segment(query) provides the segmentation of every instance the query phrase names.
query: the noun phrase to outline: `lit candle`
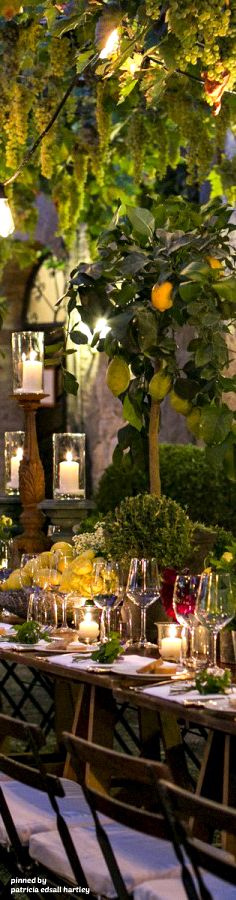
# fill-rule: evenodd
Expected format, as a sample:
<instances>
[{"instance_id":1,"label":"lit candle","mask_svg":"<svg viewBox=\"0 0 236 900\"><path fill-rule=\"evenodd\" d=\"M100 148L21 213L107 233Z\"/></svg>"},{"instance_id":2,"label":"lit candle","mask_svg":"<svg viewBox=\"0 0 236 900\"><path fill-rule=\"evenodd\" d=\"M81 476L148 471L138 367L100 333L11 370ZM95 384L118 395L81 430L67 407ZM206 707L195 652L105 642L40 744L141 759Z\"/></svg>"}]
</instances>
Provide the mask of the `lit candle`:
<instances>
[{"instance_id":1,"label":"lit candle","mask_svg":"<svg viewBox=\"0 0 236 900\"><path fill-rule=\"evenodd\" d=\"M163 658L167 660L179 661L181 653L181 638L177 636L176 630L176 626L174 624L169 626L169 636L161 639L160 646L160 653Z\"/></svg>"},{"instance_id":2,"label":"lit candle","mask_svg":"<svg viewBox=\"0 0 236 900\"><path fill-rule=\"evenodd\" d=\"M67 451L66 455L66 459L59 464L59 493L64 494L79 494L79 463L73 459L71 451Z\"/></svg>"},{"instance_id":3,"label":"lit candle","mask_svg":"<svg viewBox=\"0 0 236 900\"><path fill-rule=\"evenodd\" d=\"M10 469L11 475L7 487L14 489L18 489L19 485L19 470L20 462L23 457L23 448L17 447L16 455L11 457L10 464Z\"/></svg>"},{"instance_id":4,"label":"lit candle","mask_svg":"<svg viewBox=\"0 0 236 900\"><path fill-rule=\"evenodd\" d=\"M78 633L79 638L83 640L87 643L93 642L97 639L99 632L99 626L96 621L92 620L92 614L90 610L87 610L84 617L83 621L80 623Z\"/></svg>"},{"instance_id":5,"label":"lit candle","mask_svg":"<svg viewBox=\"0 0 236 900\"><path fill-rule=\"evenodd\" d=\"M25 354L22 354L22 387L21 389L22 393L38 393L42 392L43 378L43 362L35 359L36 354L34 350L30 350L29 358L26 358Z\"/></svg>"}]
</instances>

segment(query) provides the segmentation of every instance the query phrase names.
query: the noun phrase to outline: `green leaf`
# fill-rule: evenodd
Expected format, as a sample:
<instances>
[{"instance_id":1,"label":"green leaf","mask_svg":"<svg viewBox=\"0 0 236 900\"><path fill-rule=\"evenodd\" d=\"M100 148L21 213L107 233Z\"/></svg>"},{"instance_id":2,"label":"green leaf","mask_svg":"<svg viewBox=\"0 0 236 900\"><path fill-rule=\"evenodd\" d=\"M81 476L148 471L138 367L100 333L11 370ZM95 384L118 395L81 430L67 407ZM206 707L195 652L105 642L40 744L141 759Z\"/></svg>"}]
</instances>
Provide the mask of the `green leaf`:
<instances>
[{"instance_id":1,"label":"green leaf","mask_svg":"<svg viewBox=\"0 0 236 900\"><path fill-rule=\"evenodd\" d=\"M152 238L155 226L155 220L151 212L147 208L134 207L126 206L126 212L128 217L136 234L148 239Z\"/></svg>"},{"instance_id":2,"label":"green leaf","mask_svg":"<svg viewBox=\"0 0 236 900\"><path fill-rule=\"evenodd\" d=\"M145 254L140 251L140 252L135 251L128 254L128 255L119 266L119 270L121 275L130 275L135 274L139 271L145 267L149 261Z\"/></svg>"},{"instance_id":3,"label":"green leaf","mask_svg":"<svg viewBox=\"0 0 236 900\"><path fill-rule=\"evenodd\" d=\"M135 314L134 325L138 328L138 343L141 351L145 353L156 345L158 334L158 320L156 314L150 309L143 308Z\"/></svg>"},{"instance_id":4,"label":"green leaf","mask_svg":"<svg viewBox=\"0 0 236 900\"><path fill-rule=\"evenodd\" d=\"M66 393L69 393L75 396L77 395L79 385L75 377L72 373L68 371L63 368L62 370L63 372L63 383L64 389Z\"/></svg>"},{"instance_id":5,"label":"green leaf","mask_svg":"<svg viewBox=\"0 0 236 900\"><path fill-rule=\"evenodd\" d=\"M230 276L219 280L219 282L213 284L213 287L218 294L220 299L228 301L232 303L236 303L236 277Z\"/></svg>"},{"instance_id":6,"label":"green leaf","mask_svg":"<svg viewBox=\"0 0 236 900\"><path fill-rule=\"evenodd\" d=\"M211 361L214 354L214 351L211 345L206 345L208 346L201 345L203 346L199 346L195 354L195 364L197 368L205 366L207 363Z\"/></svg>"},{"instance_id":7,"label":"green leaf","mask_svg":"<svg viewBox=\"0 0 236 900\"><path fill-rule=\"evenodd\" d=\"M142 421L142 417L138 415L134 407L129 398L128 394L126 394L123 404L123 415L125 420L131 425L139 431L141 431L142 426L143 422Z\"/></svg>"},{"instance_id":8,"label":"green leaf","mask_svg":"<svg viewBox=\"0 0 236 900\"><path fill-rule=\"evenodd\" d=\"M86 67L93 56L93 50L88 50L83 52L79 52L76 56L76 68L77 74L79 74L83 72Z\"/></svg>"},{"instance_id":9,"label":"green leaf","mask_svg":"<svg viewBox=\"0 0 236 900\"><path fill-rule=\"evenodd\" d=\"M197 299L199 295L199 290L198 284L195 283L191 281L183 283L182 282L179 286L179 293L182 300L183 298L184 302L186 302L193 301Z\"/></svg>"},{"instance_id":10,"label":"green leaf","mask_svg":"<svg viewBox=\"0 0 236 900\"><path fill-rule=\"evenodd\" d=\"M82 332L74 330L70 331L70 340L77 345L87 344L88 342L88 336L86 335Z\"/></svg>"},{"instance_id":11,"label":"green leaf","mask_svg":"<svg viewBox=\"0 0 236 900\"><path fill-rule=\"evenodd\" d=\"M200 431L202 439L208 444L212 445L217 444L221 444L226 438L230 431L233 419L233 413L225 404L219 407L215 405L203 407L201 418Z\"/></svg>"},{"instance_id":12,"label":"green leaf","mask_svg":"<svg viewBox=\"0 0 236 900\"><path fill-rule=\"evenodd\" d=\"M210 272L209 271L209 266L200 260L198 261L194 261L189 264L182 270L180 274L186 276L193 281L200 282L204 281L204 277L209 277Z\"/></svg>"},{"instance_id":13,"label":"green leaf","mask_svg":"<svg viewBox=\"0 0 236 900\"><path fill-rule=\"evenodd\" d=\"M228 392L236 392L236 375L231 377L220 376L220 384L223 392L227 393Z\"/></svg>"}]
</instances>

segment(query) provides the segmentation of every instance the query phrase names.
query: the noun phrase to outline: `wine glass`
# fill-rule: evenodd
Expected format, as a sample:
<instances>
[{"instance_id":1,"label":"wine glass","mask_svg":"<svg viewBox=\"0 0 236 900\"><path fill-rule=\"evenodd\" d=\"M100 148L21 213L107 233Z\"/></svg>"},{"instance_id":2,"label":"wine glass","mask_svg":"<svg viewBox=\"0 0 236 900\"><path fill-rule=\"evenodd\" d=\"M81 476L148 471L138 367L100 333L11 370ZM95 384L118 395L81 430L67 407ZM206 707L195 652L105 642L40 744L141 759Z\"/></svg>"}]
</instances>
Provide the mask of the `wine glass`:
<instances>
[{"instance_id":1,"label":"wine glass","mask_svg":"<svg viewBox=\"0 0 236 900\"><path fill-rule=\"evenodd\" d=\"M29 598L27 614L27 621L35 621L44 626L47 631L54 631L57 627L57 606L55 594L51 594L39 592L37 593L31 593Z\"/></svg>"},{"instance_id":2,"label":"wine glass","mask_svg":"<svg viewBox=\"0 0 236 900\"><path fill-rule=\"evenodd\" d=\"M64 573L71 563L73 558L60 550L52 550L51 555L50 584L50 588L52 591L56 591L57 601L61 608L61 623L58 629L61 633L70 631L67 621L67 603L70 590L64 591L60 589L62 578Z\"/></svg>"},{"instance_id":3,"label":"wine glass","mask_svg":"<svg viewBox=\"0 0 236 900\"><path fill-rule=\"evenodd\" d=\"M194 635L196 624L196 620L195 611L197 599L197 594L200 581L200 576L187 574L179 574L175 580L173 596L173 607L177 621L181 625L188 628L190 632L190 657L188 665L191 667L196 668L197 660L194 656Z\"/></svg>"},{"instance_id":4,"label":"wine glass","mask_svg":"<svg viewBox=\"0 0 236 900\"><path fill-rule=\"evenodd\" d=\"M235 614L235 600L229 573L212 573L207 574L203 573L200 578L195 614L200 623L208 628L213 636L213 659L210 664L215 668L217 665L217 638L219 631L233 619Z\"/></svg>"},{"instance_id":5,"label":"wine glass","mask_svg":"<svg viewBox=\"0 0 236 900\"><path fill-rule=\"evenodd\" d=\"M112 609L118 606L123 598L123 592L122 583L120 580L120 575L119 564L113 561L99 560L99 562L95 562L93 566L92 579L92 591L94 604L102 610L101 625L101 643L108 639L110 633L111 613Z\"/></svg>"},{"instance_id":6,"label":"wine glass","mask_svg":"<svg viewBox=\"0 0 236 900\"><path fill-rule=\"evenodd\" d=\"M140 639L138 645L141 649L150 646L146 636L146 609L160 597L160 579L157 562L155 558L148 559L144 558L140 559L136 558L132 558L131 560L126 590L127 597L136 605L140 607L141 613L141 628Z\"/></svg>"}]
</instances>

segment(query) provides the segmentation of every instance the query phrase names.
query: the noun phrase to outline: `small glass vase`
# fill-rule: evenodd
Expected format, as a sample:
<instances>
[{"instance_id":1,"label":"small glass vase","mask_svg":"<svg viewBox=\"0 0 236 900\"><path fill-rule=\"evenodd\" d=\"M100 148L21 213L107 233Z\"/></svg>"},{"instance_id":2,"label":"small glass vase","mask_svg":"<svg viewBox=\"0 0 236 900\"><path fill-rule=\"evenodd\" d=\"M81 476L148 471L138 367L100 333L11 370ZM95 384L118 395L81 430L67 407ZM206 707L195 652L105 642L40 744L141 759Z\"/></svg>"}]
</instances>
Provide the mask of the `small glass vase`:
<instances>
[{"instance_id":1,"label":"small glass vase","mask_svg":"<svg viewBox=\"0 0 236 900\"><path fill-rule=\"evenodd\" d=\"M53 496L58 499L71 499L85 500L85 434L75 433L59 433L53 435Z\"/></svg>"},{"instance_id":2,"label":"small glass vase","mask_svg":"<svg viewBox=\"0 0 236 900\"><path fill-rule=\"evenodd\" d=\"M26 331L24 332L13 332L12 337L13 380L13 390L14 394L28 395L35 395L43 393L43 377L44 355L44 333L35 331Z\"/></svg>"},{"instance_id":3,"label":"small glass vase","mask_svg":"<svg viewBox=\"0 0 236 900\"><path fill-rule=\"evenodd\" d=\"M7 539L0 539L0 570L6 570L10 569L12 561L12 557L13 543L11 538Z\"/></svg>"},{"instance_id":4,"label":"small glass vase","mask_svg":"<svg viewBox=\"0 0 236 900\"><path fill-rule=\"evenodd\" d=\"M19 473L20 463L23 458L24 432L20 431L16 431L14 432L5 432L5 493L9 495L15 495L19 494Z\"/></svg>"},{"instance_id":5,"label":"small glass vase","mask_svg":"<svg viewBox=\"0 0 236 900\"><path fill-rule=\"evenodd\" d=\"M156 623L158 631L158 649L161 657L166 661L181 662L182 642L182 625L176 624L173 622L166 623L160 622L162 623Z\"/></svg>"},{"instance_id":6,"label":"small glass vase","mask_svg":"<svg viewBox=\"0 0 236 900\"><path fill-rule=\"evenodd\" d=\"M101 611L92 603L85 602L84 606L73 606L73 617L78 636L78 641L89 645L98 641L100 632L100 627Z\"/></svg>"}]
</instances>

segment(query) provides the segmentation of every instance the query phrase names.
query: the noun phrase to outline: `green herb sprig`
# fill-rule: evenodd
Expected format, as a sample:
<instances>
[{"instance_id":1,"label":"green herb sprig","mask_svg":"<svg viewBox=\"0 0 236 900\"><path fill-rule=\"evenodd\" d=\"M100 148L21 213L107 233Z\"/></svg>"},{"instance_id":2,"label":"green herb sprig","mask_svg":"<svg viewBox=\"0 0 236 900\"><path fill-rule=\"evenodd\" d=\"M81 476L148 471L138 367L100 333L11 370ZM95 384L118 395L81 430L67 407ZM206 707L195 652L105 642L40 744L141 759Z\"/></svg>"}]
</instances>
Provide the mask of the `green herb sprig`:
<instances>
[{"instance_id":1,"label":"green herb sprig","mask_svg":"<svg viewBox=\"0 0 236 900\"><path fill-rule=\"evenodd\" d=\"M120 642L118 633L114 632L111 632L110 639L105 643L100 645L99 649L94 651L91 656L92 660L98 661L104 664L109 664L113 662L120 655L124 652L124 649Z\"/></svg>"},{"instance_id":2,"label":"green herb sprig","mask_svg":"<svg viewBox=\"0 0 236 900\"><path fill-rule=\"evenodd\" d=\"M231 682L231 671L228 669L222 670L222 671L216 668L215 670L205 669L196 675L195 684L198 691L202 695L210 693L215 694L220 693L224 693L230 688Z\"/></svg>"},{"instance_id":3,"label":"green herb sprig","mask_svg":"<svg viewBox=\"0 0 236 900\"><path fill-rule=\"evenodd\" d=\"M16 633L14 637L14 641L16 642L28 644L33 644L37 643L41 638L49 642L51 641L51 639L48 634L48 633L43 630L40 624L32 620L33 621L26 622L20 625L16 625L14 626ZM8 639L12 641L12 636Z\"/></svg>"}]
</instances>

